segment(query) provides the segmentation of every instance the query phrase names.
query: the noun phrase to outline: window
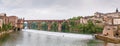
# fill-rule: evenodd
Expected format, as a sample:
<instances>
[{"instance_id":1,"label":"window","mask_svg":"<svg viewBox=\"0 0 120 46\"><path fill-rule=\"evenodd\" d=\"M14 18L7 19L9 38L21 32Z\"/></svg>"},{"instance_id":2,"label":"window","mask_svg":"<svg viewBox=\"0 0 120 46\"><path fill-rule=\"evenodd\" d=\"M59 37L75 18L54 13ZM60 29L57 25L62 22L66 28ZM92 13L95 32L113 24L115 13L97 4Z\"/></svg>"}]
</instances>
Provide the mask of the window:
<instances>
[{"instance_id":1,"label":"window","mask_svg":"<svg viewBox=\"0 0 120 46\"><path fill-rule=\"evenodd\" d=\"M113 28L114 31L116 28Z\"/></svg>"},{"instance_id":2,"label":"window","mask_svg":"<svg viewBox=\"0 0 120 46\"><path fill-rule=\"evenodd\" d=\"M109 30L110 30L110 28L106 29Z\"/></svg>"}]
</instances>

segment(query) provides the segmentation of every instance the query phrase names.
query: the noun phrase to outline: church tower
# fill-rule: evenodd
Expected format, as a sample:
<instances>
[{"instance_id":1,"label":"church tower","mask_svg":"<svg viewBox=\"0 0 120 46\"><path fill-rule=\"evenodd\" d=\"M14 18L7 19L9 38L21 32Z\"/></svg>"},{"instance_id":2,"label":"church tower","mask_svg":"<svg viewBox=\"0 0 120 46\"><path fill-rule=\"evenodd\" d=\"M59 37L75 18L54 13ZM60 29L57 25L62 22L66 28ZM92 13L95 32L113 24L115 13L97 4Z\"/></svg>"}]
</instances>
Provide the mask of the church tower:
<instances>
[{"instance_id":1,"label":"church tower","mask_svg":"<svg viewBox=\"0 0 120 46\"><path fill-rule=\"evenodd\" d=\"M116 8L116 12L119 12L118 8Z\"/></svg>"}]
</instances>

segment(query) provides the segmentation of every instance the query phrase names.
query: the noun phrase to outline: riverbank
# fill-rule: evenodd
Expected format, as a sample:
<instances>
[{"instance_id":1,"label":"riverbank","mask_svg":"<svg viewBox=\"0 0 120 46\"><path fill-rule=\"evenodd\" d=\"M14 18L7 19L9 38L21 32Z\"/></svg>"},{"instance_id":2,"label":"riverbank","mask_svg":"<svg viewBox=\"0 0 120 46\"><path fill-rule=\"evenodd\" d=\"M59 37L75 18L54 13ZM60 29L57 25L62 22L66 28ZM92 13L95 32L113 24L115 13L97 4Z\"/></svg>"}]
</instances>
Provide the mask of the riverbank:
<instances>
[{"instance_id":1,"label":"riverbank","mask_svg":"<svg viewBox=\"0 0 120 46\"><path fill-rule=\"evenodd\" d=\"M0 39L2 36L3 38L5 34L8 34L14 31L12 30L8 30L10 31L2 31L0 34Z\"/></svg>"}]
</instances>

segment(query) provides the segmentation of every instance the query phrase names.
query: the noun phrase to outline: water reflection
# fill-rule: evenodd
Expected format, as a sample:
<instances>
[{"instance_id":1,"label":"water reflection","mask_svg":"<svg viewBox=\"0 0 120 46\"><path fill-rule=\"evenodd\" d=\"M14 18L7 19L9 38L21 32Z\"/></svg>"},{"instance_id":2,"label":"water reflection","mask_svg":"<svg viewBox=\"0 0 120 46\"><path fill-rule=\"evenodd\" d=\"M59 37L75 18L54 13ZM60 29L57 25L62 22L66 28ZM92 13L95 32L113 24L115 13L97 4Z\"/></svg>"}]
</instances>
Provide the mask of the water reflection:
<instances>
[{"instance_id":1,"label":"water reflection","mask_svg":"<svg viewBox=\"0 0 120 46\"><path fill-rule=\"evenodd\" d=\"M5 41L1 43L0 41L0 45L1 44L0 46L106 46L104 45L106 44L102 41L101 41L93 39L88 39L84 40L76 38L67 37L57 36L49 35L38 33L29 32L25 31L21 31L19 32L15 32L10 34L9 37L5 37L8 39L5 39ZM110 46L120 46L120 45L116 44L115 45L110 43L108 43L105 45Z\"/></svg>"}]
</instances>

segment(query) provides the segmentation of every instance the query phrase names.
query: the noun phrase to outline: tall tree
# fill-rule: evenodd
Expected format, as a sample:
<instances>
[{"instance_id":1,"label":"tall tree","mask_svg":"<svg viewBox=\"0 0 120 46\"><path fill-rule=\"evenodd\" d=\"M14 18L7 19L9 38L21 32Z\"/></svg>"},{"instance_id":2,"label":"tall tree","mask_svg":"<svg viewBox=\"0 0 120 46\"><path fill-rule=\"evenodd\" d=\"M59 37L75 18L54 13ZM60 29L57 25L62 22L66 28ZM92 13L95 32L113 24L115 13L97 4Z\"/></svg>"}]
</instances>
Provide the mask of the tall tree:
<instances>
[{"instance_id":1,"label":"tall tree","mask_svg":"<svg viewBox=\"0 0 120 46\"><path fill-rule=\"evenodd\" d=\"M58 30L58 26L56 22L54 22L53 24L52 22L51 30L53 31L57 31Z\"/></svg>"},{"instance_id":2,"label":"tall tree","mask_svg":"<svg viewBox=\"0 0 120 46\"><path fill-rule=\"evenodd\" d=\"M69 32L69 25L66 21L62 23L62 27L60 28L62 28L62 32Z\"/></svg>"},{"instance_id":3,"label":"tall tree","mask_svg":"<svg viewBox=\"0 0 120 46\"><path fill-rule=\"evenodd\" d=\"M48 30L48 26L46 22L42 22L41 24L42 26L42 30Z\"/></svg>"},{"instance_id":4,"label":"tall tree","mask_svg":"<svg viewBox=\"0 0 120 46\"><path fill-rule=\"evenodd\" d=\"M34 29L38 29L38 26L36 22L34 22L31 24L31 28Z\"/></svg>"}]
</instances>

